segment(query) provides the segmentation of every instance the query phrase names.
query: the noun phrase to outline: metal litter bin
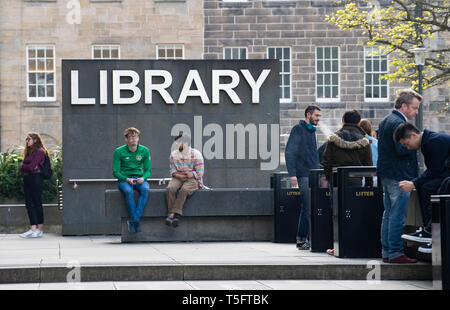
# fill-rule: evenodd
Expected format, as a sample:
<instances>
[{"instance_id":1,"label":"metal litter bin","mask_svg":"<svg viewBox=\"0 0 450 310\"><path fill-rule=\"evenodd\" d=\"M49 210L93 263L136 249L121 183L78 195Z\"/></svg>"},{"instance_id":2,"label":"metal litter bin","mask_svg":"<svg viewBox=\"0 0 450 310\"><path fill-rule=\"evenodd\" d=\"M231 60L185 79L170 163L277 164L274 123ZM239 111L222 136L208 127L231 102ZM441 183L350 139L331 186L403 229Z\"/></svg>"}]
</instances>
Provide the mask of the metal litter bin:
<instances>
[{"instance_id":1,"label":"metal litter bin","mask_svg":"<svg viewBox=\"0 0 450 310\"><path fill-rule=\"evenodd\" d=\"M311 252L326 252L327 249L333 248L333 214L331 205L329 184L326 180L323 169L314 169L310 171L309 181L310 179L310 202L311 206L310 219L310 245Z\"/></svg>"},{"instance_id":2,"label":"metal litter bin","mask_svg":"<svg viewBox=\"0 0 450 310\"><path fill-rule=\"evenodd\" d=\"M383 200L383 192L380 179L375 187L366 185L367 178L376 176L376 167L337 167L337 188L334 188L333 204L334 244L334 255L341 258L381 258L381 226L384 209ZM356 182L361 182L360 185L356 184L350 184L349 181Z\"/></svg>"},{"instance_id":3,"label":"metal litter bin","mask_svg":"<svg viewBox=\"0 0 450 310\"><path fill-rule=\"evenodd\" d=\"M433 289L444 290L450 290L450 195L434 195L431 197L432 207L432 263L433 285Z\"/></svg>"},{"instance_id":4,"label":"metal litter bin","mask_svg":"<svg viewBox=\"0 0 450 310\"><path fill-rule=\"evenodd\" d=\"M289 181L289 177L288 173L274 173L271 177L271 186L274 190L274 242L279 243L296 243L296 237L297 233L299 216L301 208L301 196L299 188L292 188Z\"/></svg>"}]
</instances>

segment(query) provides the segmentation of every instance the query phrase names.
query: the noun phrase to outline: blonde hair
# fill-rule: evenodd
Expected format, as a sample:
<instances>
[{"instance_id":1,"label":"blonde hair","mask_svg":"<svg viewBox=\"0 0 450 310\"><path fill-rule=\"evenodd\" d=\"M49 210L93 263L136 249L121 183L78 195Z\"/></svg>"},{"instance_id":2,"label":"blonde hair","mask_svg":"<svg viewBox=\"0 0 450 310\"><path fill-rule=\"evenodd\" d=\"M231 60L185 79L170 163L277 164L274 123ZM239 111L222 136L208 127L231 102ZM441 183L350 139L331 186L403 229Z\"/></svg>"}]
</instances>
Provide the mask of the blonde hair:
<instances>
[{"instance_id":1,"label":"blonde hair","mask_svg":"<svg viewBox=\"0 0 450 310\"><path fill-rule=\"evenodd\" d=\"M136 134L139 135L140 133L140 132L137 128L131 127L126 129L125 128L124 135L124 136L128 138L128 135L132 135Z\"/></svg>"},{"instance_id":2,"label":"blonde hair","mask_svg":"<svg viewBox=\"0 0 450 310\"><path fill-rule=\"evenodd\" d=\"M364 130L366 134L373 137L373 129L371 124L369 120L367 119L361 119L359 126Z\"/></svg>"},{"instance_id":3,"label":"blonde hair","mask_svg":"<svg viewBox=\"0 0 450 310\"><path fill-rule=\"evenodd\" d=\"M29 136L34 142L32 146L30 147L29 148L28 143L26 143L23 154L24 156L25 157L32 154L36 152L37 150L42 149L47 156L49 155L49 153L47 149L44 145L41 137L38 133L34 132L30 132L27 134L27 138Z\"/></svg>"}]
</instances>

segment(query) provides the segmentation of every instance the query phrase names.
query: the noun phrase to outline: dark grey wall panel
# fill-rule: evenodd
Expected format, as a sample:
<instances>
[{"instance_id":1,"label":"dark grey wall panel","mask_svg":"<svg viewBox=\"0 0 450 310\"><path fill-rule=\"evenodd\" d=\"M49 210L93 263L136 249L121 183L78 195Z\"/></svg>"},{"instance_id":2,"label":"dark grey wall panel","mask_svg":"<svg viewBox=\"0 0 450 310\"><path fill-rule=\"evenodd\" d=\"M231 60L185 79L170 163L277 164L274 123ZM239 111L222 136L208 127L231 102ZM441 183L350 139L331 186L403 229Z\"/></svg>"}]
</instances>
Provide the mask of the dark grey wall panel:
<instances>
[{"instance_id":1,"label":"dark grey wall panel","mask_svg":"<svg viewBox=\"0 0 450 310\"><path fill-rule=\"evenodd\" d=\"M112 157L114 149L125 143L122 134L124 129L133 126L141 130L140 143L150 149L152 164L152 178L160 178L169 177L169 156L172 143L171 130L175 124L186 123L190 128L194 146L199 144L198 136L202 139L201 148L212 137L203 135L203 131L208 124L217 124L222 128L224 158L226 154L226 124L256 124L267 124L268 128L267 137L270 150L270 124L279 125L279 65L277 60L236 60L230 61L208 60L179 60L175 61L137 60L62 60L62 71L63 149L64 153L63 170L64 194L63 235L98 234L120 234L120 221L105 217L104 212L104 191L108 188L117 188L115 183L79 183L75 190L69 179L80 179L112 178ZM239 73L240 84L234 89L244 104L233 104L227 94L221 90L219 104L203 104L199 97L189 97L184 104L166 104L157 92L153 92L153 104L145 104L145 70L168 70L173 78L172 85L167 89L176 103L189 70L198 70L208 97L212 102L212 70L233 70ZM247 134L245 146L246 159L236 159L237 144L235 145L234 159L205 159L205 184L210 187L240 188L257 187L270 187L270 170L261 170L261 163L269 160L261 160L258 148L257 159L249 159L249 144L258 141L250 141ZM113 104L112 70L133 70L139 75L140 81L137 86L142 93L140 102L127 105ZM252 92L240 69L248 69L252 75L256 79L264 68L272 70L260 90L260 102L256 104L251 102ZM77 70L79 77L79 98L96 98L96 105L71 105L71 70ZM107 104L100 105L100 70L107 70L108 99ZM121 97L130 96L131 92L122 91ZM161 78L153 78L155 84L163 82ZM200 131L194 131L195 124L199 125L201 119ZM230 78L221 78L221 83L228 83ZM122 78L121 83L130 82L126 78Z\"/></svg>"}]
</instances>

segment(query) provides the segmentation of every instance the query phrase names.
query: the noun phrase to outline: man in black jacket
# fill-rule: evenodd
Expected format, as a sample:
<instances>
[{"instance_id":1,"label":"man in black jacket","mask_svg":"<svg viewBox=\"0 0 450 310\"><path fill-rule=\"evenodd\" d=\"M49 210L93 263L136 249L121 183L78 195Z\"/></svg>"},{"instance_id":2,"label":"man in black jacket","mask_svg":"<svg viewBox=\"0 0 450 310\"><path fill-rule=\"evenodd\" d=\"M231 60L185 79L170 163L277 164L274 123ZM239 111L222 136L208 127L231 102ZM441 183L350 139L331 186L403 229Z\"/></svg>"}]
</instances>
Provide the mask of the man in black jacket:
<instances>
[{"instance_id":1,"label":"man in black jacket","mask_svg":"<svg viewBox=\"0 0 450 310\"><path fill-rule=\"evenodd\" d=\"M431 195L436 193L444 179L450 176L450 172L446 168L446 161L450 154L450 135L431 131L425 129L422 133L413 125L409 123L404 123L397 128L394 134L394 140L404 145L410 150L421 150L424 156L424 159L427 169L419 176L410 181L406 180L399 182L399 186L403 192L410 192L415 189L418 191L419 200L424 227L415 233L402 235L402 239L424 243L431 243L432 238L431 233L432 222Z\"/></svg>"},{"instance_id":2,"label":"man in black jacket","mask_svg":"<svg viewBox=\"0 0 450 310\"><path fill-rule=\"evenodd\" d=\"M316 132L316 127L321 117L321 111L318 106L312 105L305 108L305 120L302 120L292 128L286 147L285 154L285 159L291 185L294 187L299 186L302 201L302 205L299 218L297 237L297 248L300 250L309 250L309 211L310 207L309 202L309 173L310 169L320 169L319 157L317 149Z\"/></svg>"},{"instance_id":3,"label":"man in black jacket","mask_svg":"<svg viewBox=\"0 0 450 310\"><path fill-rule=\"evenodd\" d=\"M418 176L418 167L416 151L408 149L399 143L394 141L393 136L395 129L400 125L415 118L422 100L422 96L413 90L407 89L399 92L395 100L395 109L383 119L379 126L378 137L378 149L377 176L382 179L384 198L384 210L381 229L381 234L382 254L383 262L396 263L414 263L418 260L407 257L404 253L402 237L409 202L410 194L402 192L398 186L400 181L405 180L411 180Z\"/></svg>"}]
</instances>

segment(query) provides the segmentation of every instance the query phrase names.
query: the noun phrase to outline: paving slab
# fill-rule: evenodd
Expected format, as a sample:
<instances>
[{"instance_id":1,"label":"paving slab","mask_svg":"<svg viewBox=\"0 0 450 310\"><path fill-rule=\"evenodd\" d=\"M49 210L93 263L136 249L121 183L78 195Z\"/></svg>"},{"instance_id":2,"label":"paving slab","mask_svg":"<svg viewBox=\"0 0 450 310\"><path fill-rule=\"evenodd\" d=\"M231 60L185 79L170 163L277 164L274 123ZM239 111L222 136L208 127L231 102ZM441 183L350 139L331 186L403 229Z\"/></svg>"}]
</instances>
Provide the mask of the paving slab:
<instances>
[{"instance_id":1,"label":"paving slab","mask_svg":"<svg viewBox=\"0 0 450 310\"><path fill-rule=\"evenodd\" d=\"M79 265L82 282L127 281L147 281L252 280L364 280L372 269L380 268L381 280L432 280L431 264L422 262L415 264L401 265L385 264L379 259L342 259L323 253L315 253L308 251L300 251L292 244L265 242L214 242L128 243L124 244L120 242L120 236L63 236L47 233L40 239L22 239L16 234L8 234L2 235L0 251L0 283L35 282L64 282L68 273Z\"/></svg>"}]
</instances>

